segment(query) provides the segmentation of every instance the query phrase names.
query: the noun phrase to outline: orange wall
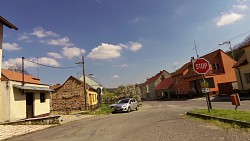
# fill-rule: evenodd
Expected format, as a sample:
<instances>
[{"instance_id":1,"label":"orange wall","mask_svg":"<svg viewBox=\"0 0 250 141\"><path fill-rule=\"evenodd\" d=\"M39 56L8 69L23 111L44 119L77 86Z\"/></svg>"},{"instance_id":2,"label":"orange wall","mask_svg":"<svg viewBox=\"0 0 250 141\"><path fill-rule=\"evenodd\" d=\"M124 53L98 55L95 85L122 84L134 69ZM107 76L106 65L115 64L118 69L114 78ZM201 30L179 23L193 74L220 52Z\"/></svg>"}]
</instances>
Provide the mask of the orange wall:
<instances>
[{"instance_id":1,"label":"orange wall","mask_svg":"<svg viewBox=\"0 0 250 141\"><path fill-rule=\"evenodd\" d=\"M211 93L215 91L218 95L218 85L219 83L234 82L236 81L236 77L235 73L234 68L231 67L234 65L234 61L227 55L223 52L221 51L211 63L210 61L210 70L212 70L212 64L216 62L216 63L220 64L221 67L225 67L224 68L225 73L216 75L205 75L205 78L212 78L213 76L215 88L210 88L210 91ZM189 90L191 90L189 82L195 80L202 79L202 77L200 76L190 78L186 79L183 79L181 83L181 81L182 75L179 75L172 78L176 79L175 78L179 79L177 85L174 80L174 89L175 93L176 91L179 87L180 92L178 93L183 94L182 91L183 87L185 90L185 94L187 94Z\"/></svg>"}]
</instances>

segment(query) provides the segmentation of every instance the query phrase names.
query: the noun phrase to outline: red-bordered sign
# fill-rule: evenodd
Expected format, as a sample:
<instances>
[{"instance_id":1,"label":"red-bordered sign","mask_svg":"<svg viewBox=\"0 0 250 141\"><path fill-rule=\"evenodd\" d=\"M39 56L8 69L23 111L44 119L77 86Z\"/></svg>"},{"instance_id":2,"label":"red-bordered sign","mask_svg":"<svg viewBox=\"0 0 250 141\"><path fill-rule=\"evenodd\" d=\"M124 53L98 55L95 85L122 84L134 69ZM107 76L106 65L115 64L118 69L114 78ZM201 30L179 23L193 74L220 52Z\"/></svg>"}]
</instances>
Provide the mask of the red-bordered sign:
<instances>
[{"instance_id":1,"label":"red-bordered sign","mask_svg":"<svg viewBox=\"0 0 250 141\"><path fill-rule=\"evenodd\" d=\"M200 58L194 61L193 62L193 68L196 73L201 74L206 74L208 72L209 68L209 63L206 59L202 58Z\"/></svg>"}]
</instances>

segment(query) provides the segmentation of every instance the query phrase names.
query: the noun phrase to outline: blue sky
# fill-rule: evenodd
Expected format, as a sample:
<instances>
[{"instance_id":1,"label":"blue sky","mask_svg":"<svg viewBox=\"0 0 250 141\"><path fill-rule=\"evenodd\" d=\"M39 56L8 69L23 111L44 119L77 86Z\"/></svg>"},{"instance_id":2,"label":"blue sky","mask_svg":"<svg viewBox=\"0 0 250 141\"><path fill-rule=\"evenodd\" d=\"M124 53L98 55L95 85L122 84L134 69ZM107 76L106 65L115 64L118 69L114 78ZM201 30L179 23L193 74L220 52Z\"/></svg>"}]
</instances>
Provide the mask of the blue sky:
<instances>
[{"instance_id":1,"label":"blue sky","mask_svg":"<svg viewBox=\"0 0 250 141\"><path fill-rule=\"evenodd\" d=\"M218 43L230 40L233 46L242 41L246 36L250 34L249 0L169 0L159 0L155 1L147 0L54 0L42 0L38 1L30 0L0 0L0 12L2 16L19 28L17 31L4 27L3 52L3 67L5 68L21 61L20 57L24 57L29 60L36 61L41 64L59 67L69 67L76 66L75 62L80 62L83 54L86 59L86 74L94 74L96 80L106 87L115 87L122 84L132 84L145 82L146 78L154 75L164 69L171 72L179 68L185 63L189 61L192 56L196 56L194 49L194 40L196 41L198 52L200 56L218 49L228 50L228 46L219 46ZM70 76L80 77L82 71L81 67L69 69L55 69L36 65L25 61L26 68L31 74L40 78L43 83L52 85L58 83L62 83ZM241 36L236 36L246 33Z\"/></svg>"}]
</instances>

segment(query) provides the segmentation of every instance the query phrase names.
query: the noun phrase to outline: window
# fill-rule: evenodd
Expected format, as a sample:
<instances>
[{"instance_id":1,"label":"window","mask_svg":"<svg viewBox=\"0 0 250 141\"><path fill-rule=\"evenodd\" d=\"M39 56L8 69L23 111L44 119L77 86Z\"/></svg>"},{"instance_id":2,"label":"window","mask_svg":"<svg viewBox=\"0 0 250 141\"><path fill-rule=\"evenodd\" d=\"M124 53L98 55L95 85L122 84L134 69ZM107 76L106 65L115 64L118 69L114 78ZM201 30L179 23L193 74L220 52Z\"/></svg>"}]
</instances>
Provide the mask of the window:
<instances>
[{"instance_id":1,"label":"window","mask_svg":"<svg viewBox=\"0 0 250 141\"><path fill-rule=\"evenodd\" d=\"M213 64L212 65L213 69L216 70L220 69L220 64L216 63L215 63Z\"/></svg>"},{"instance_id":2,"label":"window","mask_svg":"<svg viewBox=\"0 0 250 141\"><path fill-rule=\"evenodd\" d=\"M250 73L245 73L245 75L246 83L250 83Z\"/></svg>"},{"instance_id":3,"label":"window","mask_svg":"<svg viewBox=\"0 0 250 141\"><path fill-rule=\"evenodd\" d=\"M175 79L175 83L177 84L178 83L178 79L176 77Z\"/></svg>"},{"instance_id":4,"label":"window","mask_svg":"<svg viewBox=\"0 0 250 141\"><path fill-rule=\"evenodd\" d=\"M45 98L45 93L40 93L40 103L44 103L46 99Z\"/></svg>"},{"instance_id":5,"label":"window","mask_svg":"<svg viewBox=\"0 0 250 141\"><path fill-rule=\"evenodd\" d=\"M165 79L165 76L163 74L160 79L161 79L161 81Z\"/></svg>"}]
</instances>

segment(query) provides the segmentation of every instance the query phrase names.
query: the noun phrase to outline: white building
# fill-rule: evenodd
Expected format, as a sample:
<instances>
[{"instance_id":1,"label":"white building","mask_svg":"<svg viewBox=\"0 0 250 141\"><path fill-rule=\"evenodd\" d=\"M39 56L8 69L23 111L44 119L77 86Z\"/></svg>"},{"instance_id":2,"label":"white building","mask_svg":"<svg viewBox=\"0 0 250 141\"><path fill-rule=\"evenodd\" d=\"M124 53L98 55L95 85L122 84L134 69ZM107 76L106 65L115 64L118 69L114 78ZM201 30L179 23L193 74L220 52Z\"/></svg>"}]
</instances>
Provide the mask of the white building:
<instances>
[{"instance_id":1,"label":"white building","mask_svg":"<svg viewBox=\"0 0 250 141\"><path fill-rule=\"evenodd\" d=\"M17 120L36 117L48 116L50 113L50 92L49 85L41 84L40 83L40 79L34 77L30 75L24 75L24 80L22 76L22 73L12 72L14 71L6 70L2 69L2 75L0 85L0 122L16 121Z\"/></svg>"}]
</instances>

